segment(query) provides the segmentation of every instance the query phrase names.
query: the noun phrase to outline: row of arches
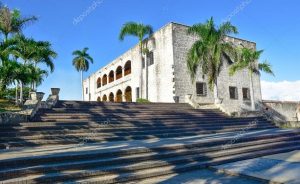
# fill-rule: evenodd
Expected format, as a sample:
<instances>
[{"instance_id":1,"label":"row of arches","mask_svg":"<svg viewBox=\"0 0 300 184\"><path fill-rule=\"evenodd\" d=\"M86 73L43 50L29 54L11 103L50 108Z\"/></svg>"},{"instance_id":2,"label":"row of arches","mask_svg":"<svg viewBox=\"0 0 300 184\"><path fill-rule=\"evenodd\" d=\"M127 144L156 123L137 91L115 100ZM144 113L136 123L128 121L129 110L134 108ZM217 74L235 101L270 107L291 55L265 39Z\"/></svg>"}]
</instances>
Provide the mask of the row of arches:
<instances>
[{"instance_id":1,"label":"row of arches","mask_svg":"<svg viewBox=\"0 0 300 184\"><path fill-rule=\"evenodd\" d=\"M100 76L97 80L97 88L99 88L108 84L109 83L114 82L112 81L117 80L123 77L123 72L124 72L124 76L131 74L131 62L130 60L126 62L124 66L124 71L122 67L123 66L118 66L116 69L116 71L112 70L110 71L108 75L106 74L105 73L102 77L102 80Z\"/></svg>"},{"instance_id":2,"label":"row of arches","mask_svg":"<svg viewBox=\"0 0 300 184\"><path fill-rule=\"evenodd\" d=\"M125 89L124 94L121 89L117 90L116 94L115 94L112 92L108 94L108 97L105 93L101 98L100 95L97 99L98 102L128 102L132 102L132 88L129 86Z\"/></svg>"}]
</instances>

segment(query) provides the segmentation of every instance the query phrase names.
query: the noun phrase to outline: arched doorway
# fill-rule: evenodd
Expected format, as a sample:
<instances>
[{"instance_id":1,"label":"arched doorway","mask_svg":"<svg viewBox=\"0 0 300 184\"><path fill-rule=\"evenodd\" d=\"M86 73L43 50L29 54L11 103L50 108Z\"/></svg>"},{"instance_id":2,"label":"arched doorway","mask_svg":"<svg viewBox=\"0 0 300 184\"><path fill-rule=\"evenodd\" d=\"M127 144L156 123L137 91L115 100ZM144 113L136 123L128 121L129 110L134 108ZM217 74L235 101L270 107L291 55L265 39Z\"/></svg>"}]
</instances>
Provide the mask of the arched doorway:
<instances>
[{"instance_id":1,"label":"arched doorway","mask_svg":"<svg viewBox=\"0 0 300 184\"><path fill-rule=\"evenodd\" d=\"M107 75L105 74L102 78L102 84L104 87L107 83Z\"/></svg>"},{"instance_id":2,"label":"arched doorway","mask_svg":"<svg viewBox=\"0 0 300 184\"><path fill-rule=\"evenodd\" d=\"M130 86L128 86L125 90L125 98L126 102L132 102L132 90Z\"/></svg>"},{"instance_id":3,"label":"arched doorway","mask_svg":"<svg viewBox=\"0 0 300 184\"><path fill-rule=\"evenodd\" d=\"M122 91L120 90L118 90L116 94L116 102L122 102Z\"/></svg>"},{"instance_id":4,"label":"arched doorway","mask_svg":"<svg viewBox=\"0 0 300 184\"><path fill-rule=\"evenodd\" d=\"M107 96L105 95L103 95L102 100L103 102L107 102Z\"/></svg>"},{"instance_id":5,"label":"arched doorway","mask_svg":"<svg viewBox=\"0 0 300 184\"><path fill-rule=\"evenodd\" d=\"M97 102L101 102L101 98L100 95L97 99Z\"/></svg>"},{"instance_id":6,"label":"arched doorway","mask_svg":"<svg viewBox=\"0 0 300 184\"><path fill-rule=\"evenodd\" d=\"M124 68L124 76L131 74L131 61L130 60L126 62Z\"/></svg>"},{"instance_id":7,"label":"arched doorway","mask_svg":"<svg viewBox=\"0 0 300 184\"><path fill-rule=\"evenodd\" d=\"M114 94L111 92L109 96L109 102L114 102Z\"/></svg>"},{"instance_id":8,"label":"arched doorway","mask_svg":"<svg viewBox=\"0 0 300 184\"><path fill-rule=\"evenodd\" d=\"M100 76L97 80L97 88L100 88L101 86L101 80Z\"/></svg>"},{"instance_id":9,"label":"arched doorway","mask_svg":"<svg viewBox=\"0 0 300 184\"><path fill-rule=\"evenodd\" d=\"M114 80L114 71L112 69L109 74L109 83L113 82Z\"/></svg>"},{"instance_id":10,"label":"arched doorway","mask_svg":"<svg viewBox=\"0 0 300 184\"><path fill-rule=\"evenodd\" d=\"M122 67L120 66L118 66L116 70L116 80L120 79L121 77L122 79Z\"/></svg>"}]
</instances>

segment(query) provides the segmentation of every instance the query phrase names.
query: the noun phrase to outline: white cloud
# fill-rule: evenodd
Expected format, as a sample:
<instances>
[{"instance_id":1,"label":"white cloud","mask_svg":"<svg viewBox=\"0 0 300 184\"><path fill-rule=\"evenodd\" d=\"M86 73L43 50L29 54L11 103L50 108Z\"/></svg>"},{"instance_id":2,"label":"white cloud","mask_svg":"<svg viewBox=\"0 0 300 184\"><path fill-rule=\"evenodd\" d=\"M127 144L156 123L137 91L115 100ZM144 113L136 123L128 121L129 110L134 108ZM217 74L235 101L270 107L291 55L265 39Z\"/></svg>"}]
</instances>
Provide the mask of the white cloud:
<instances>
[{"instance_id":1,"label":"white cloud","mask_svg":"<svg viewBox=\"0 0 300 184\"><path fill-rule=\"evenodd\" d=\"M262 98L265 100L273 100L292 101L300 101L300 80L298 81L281 81L277 82L261 81L262 91Z\"/></svg>"}]
</instances>

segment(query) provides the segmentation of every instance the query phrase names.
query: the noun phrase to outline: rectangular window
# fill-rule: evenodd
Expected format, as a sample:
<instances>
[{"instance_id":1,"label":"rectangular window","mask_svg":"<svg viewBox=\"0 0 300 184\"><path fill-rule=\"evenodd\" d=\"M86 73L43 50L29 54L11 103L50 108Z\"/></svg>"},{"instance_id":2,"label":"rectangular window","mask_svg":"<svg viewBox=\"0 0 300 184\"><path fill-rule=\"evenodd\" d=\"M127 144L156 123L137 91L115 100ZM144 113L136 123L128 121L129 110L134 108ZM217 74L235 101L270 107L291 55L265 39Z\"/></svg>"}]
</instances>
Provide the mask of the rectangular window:
<instances>
[{"instance_id":1,"label":"rectangular window","mask_svg":"<svg viewBox=\"0 0 300 184\"><path fill-rule=\"evenodd\" d=\"M250 100L250 89L248 88L242 88L243 96L243 100Z\"/></svg>"},{"instance_id":2,"label":"rectangular window","mask_svg":"<svg viewBox=\"0 0 300 184\"><path fill-rule=\"evenodd\" d=\"M202 82L197 82L196 85L196 92L198 96L206 96L207 94L207 87L206 83Z\"/></svg>"},{"instance_id":3,"label":"rectangular window","mask_svg":"<svg viewBox=\"0 0 300 184\"><path fill-rule=\"evenodd\" d=\"M230 86L229 89L230 99L238 99L238 94L237 87L234 87Z\"/></svg>"},{"instance_id":4,"label":"rectangular window","mask_svg":"<svg viewBox=\"0 0 300 184\"><path fill-rule=\"evenodd\" d=\"M142 62L142 68L145 68L145 59L143 57Z\"/></svg>"},{"instance_id":5,"label":"rectangular window","mask_svg":"<svg viewBox=\"0 0 300 184\"><path fill-rule=\"evenodd\" d=\"M149 66L153 64L154 64L154 55L152 51L148 53L147 58L147 62Z\"/></svg>"},{"instance_id":6,"label":"rectangular window","mask_svg":"<svg viewBox=\"0 0 300 184\"><path fill-rule=\"evenodd\" d=\"M140 98L140 94L139 96L140 90L138 86L136 89L136 97L137 99Z\"/></svg>"},{"instance_id":7,"label":"rectangular window","mask_svg":"<svg viewBox=\"0 0 300 184\"><path fill-rule=\"evenodd\" d=\"M88 94L88 88L86 88L86 94Z\"/></svg>"}]
</instances>

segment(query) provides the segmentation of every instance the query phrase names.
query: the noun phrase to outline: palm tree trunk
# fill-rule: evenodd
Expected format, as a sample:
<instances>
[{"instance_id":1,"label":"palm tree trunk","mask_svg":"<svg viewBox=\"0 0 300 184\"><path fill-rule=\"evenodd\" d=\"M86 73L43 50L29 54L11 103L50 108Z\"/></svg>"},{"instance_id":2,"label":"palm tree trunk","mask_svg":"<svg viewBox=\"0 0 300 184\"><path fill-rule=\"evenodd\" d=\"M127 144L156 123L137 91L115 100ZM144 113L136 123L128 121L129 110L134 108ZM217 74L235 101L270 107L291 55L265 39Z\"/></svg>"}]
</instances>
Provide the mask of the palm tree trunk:
<instances>
[{"instance_id":1,"label":"palm tree trunk","mask_svg":"<svg viewBox=\"0 0 300 184\"><path fill-rule=\"evenodd\" d=\"M23 83L21 80L20 85L20 103L23 104Z\"/></svg>"},{"instance_id":2,"label":"palm tree trunk","mask_svg":"<svg viewBox=\"0 0 300 184\"><path fill-rule=\"evenodd\" d=\"M256 110L255 105L254 97L253 84L253 77L251 72L250 75L250 89L251 97L250 95L251 101L251 108L254 112Z\"/></svg>"},{"instance_id":3,"label":"palm tree trunk","mask_svg":"<svg viewBox=\"0 0 300 184\"><path fill-rule=\"evenodd\" d=\"M84 101L84 93L83 80L83 72L82 70L80 76L81 74L81 81L82 95L82 101Z\"/></svg>"},{"instance_id":4,"label":"palm tree trunk","mask_svg":"<svg viewBox=\"0 0 300 184\"><path fill-rule=\"evenodd\" d=\"M15 98L15 102L17 106L18 103L18 81L16 81L16 85Z\"/></svg>"},{"instance_id":5,"label":"palm tree trunk","mask_svg":"<svg viewBox=\"0 0 300 184\"><path fill-rule=\"evenodd\" d=\"M145 55L145 63L146 77L146 82L145 86L146 94L146 98L148 101L148 64L147 55Z\"/></svg>"},{"instance_id":6,"label":"palm tree trunk","mask_svg":"<svg viewBox=\"0 0 300 184\"><path fill-rule=\"evenodd\" d=\"M140 55L141 59L140 57L141 61L141 65L140 78L140 85L139 83L140 87L139 85L140 89L140 94L139 98L143 98L143 93L142 95L143 89L143 52L142 41L140 41Z\"/></svg>"},{"instance_id":7,"label":"palm tree trunk","mask_svg":"<svg viewBox=\"0 0 300 184\"><path fill-rule=\"evenodd\" d=\"M218 89L217 80L215 80L214 83L214 90L213 88L214 94L214 98L215 104L219 104L220 102L218 95Z\"/></svg>"}]
</instances>

